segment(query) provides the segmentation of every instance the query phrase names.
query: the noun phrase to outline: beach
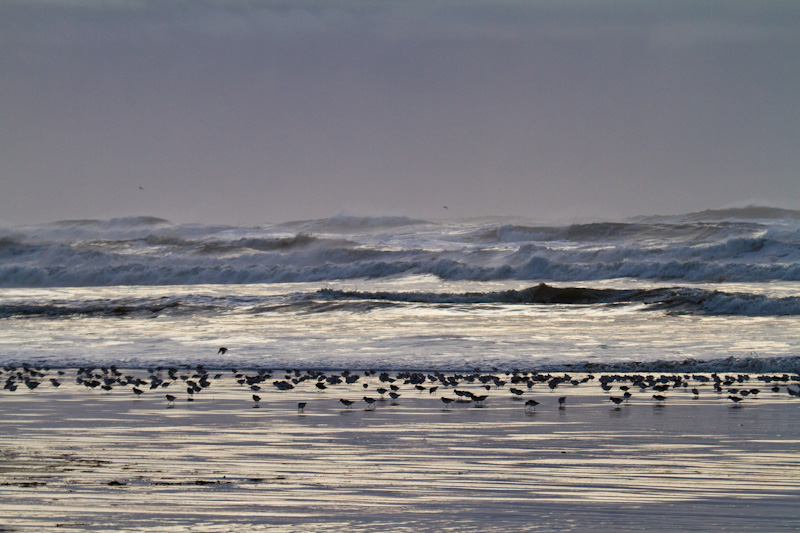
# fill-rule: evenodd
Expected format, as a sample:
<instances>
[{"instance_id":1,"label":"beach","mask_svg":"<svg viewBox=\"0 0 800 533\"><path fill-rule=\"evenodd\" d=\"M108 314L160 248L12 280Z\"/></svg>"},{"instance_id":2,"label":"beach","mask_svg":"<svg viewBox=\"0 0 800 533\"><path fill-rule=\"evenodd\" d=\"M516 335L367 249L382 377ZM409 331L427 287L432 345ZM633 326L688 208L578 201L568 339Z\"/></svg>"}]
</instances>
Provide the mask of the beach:
<instances>
[{"instance_id":1,"label":"beach","mask_svg":"<svg viewBox=\"0 0 800 533\"><path fill-rule=\"evenodd\" d=\"M169 388L133 394L131 384L104 391L75 382L76 369L64 369L57 389L42 377L40 387L0 392L0 527L5 531L88 530L230 531L234 530L305 531L509 531L731 530L792 531L800 519L800 463L797 415L800 399L786 393L793 381L769 383L753 375L716 393L709 382L692 382L664 391L665 401L653 400L653 391L633 387L631 398L617 407L608 397L620 397L625 381L603 381L613 389L601 390L601 375L576 374L552 390L544 380L524 389L520 399L510 392L509 374L498 373L488 392L479 381L449 387L426 380L422 390L393 376L400 398L380 400L381 373L362 375L356 383L334 383L321 390L314 378L298 382L292 390L280 391L271 381L284 377L283 370L262 381L257 408L247 382L240 384L232 370L207 371L209 383L189 401L179 374L192 382L192 370L179 371ZM457 399L455 389L487 394L484 408L466 398L446 406L441 397ZM736 403L728 399L730 388L760 391ZM143 370L118 371L145 381L149 374ZM356 402L348 409L338 400L343 398ZM372 410L362 397L377 399ZM525 407L526 400L535 398L539 405ZM239 376L258 376L256 372L238 371ZM41 373L55 378L53 369ZM172 391L174 404L164 397Z\"/></svg>"}]
</instances>

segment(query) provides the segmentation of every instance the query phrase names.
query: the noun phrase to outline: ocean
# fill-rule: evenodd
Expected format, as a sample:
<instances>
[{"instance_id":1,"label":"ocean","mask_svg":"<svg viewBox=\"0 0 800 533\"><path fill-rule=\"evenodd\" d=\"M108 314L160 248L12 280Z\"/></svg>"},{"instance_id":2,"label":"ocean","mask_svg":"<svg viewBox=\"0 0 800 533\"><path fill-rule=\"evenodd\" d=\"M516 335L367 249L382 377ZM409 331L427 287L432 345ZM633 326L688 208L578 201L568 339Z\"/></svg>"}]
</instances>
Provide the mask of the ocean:
<instances>
[{"instance_id":1,"label":"ocean","mask_svg":"<svg viewBox=\"0 0 800 533\"><path fill-rule=\"evenodd\" d=\"M0 227L0 364L25 363L59 368L115 365L128 368L201 364L209 368L435 370L639 371L656 372L800 372L800 212L759 206L668 216L644 216L614 221L566 224L502 217L450 220L346 216L254 226L174 223L149 216Z\"/></svg>"}]
</instances>

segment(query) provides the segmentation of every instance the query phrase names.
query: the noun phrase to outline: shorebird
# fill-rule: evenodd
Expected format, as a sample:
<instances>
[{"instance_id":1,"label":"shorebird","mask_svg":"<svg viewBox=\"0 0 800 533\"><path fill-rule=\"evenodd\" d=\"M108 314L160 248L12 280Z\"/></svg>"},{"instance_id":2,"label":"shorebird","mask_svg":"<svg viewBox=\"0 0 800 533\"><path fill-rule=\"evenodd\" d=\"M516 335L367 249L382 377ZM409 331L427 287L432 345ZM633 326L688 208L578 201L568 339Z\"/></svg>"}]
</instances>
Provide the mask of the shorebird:
<instances>
[{"instance_id":1,"label":"shorebird","mask_svg":"<svg viewBox=\"0 0 800 533\"><path fill-rule=\"evenodd\" d=\"M525 402L525 410L528 411L535 411L535 407L540 403L533 399L530 399Z\"/></svg>"},{"instance_id":2,"label":"shorebird","mask_svg":"<svg viewBox=\"0 0 800 533\"><path fill-rule=\"evenodd\" d=\"M442 397L441 400L444 404L446 409L453 403L454 399L450 398Z\"/></svg>"},{"instance_id":3,"label":"shorebird","mask_svg":"<svg viewBox=\"0 0 800 533\"><path fill-rule=\"evenodd\" d=\"M699 390L696 388L692 388L691 390L692 394L693 392L694 398L698 398L699 396Z\"/></svg>"},{"instance_id":4,"label":"shorebird","mask_svg":"<svg viewBox=\"0 0 800 533\"><path fill-rule=\"evenodd\" d=\"M734 405L736 405L744 399L736 396L731 395L727 397L734 402Z\"/></svg>"},{"instance_id":5,"label":"shorebird","mask_svg":"<svg viewBox=\"0 0 800 533\"><path fill-rule=\"evenodd\" d=\"M565 408L566 396L563 396L558 398L559 407L560 409L564 409Z\"/></svg>"},{"instance_id":6,"label":"shorebird","mask_svg":"<svg viewBox=\"0 0 800 533\"><path fill-rule=\"evenodd\" d=\"M619 409L620 404L625 400L623 398L615 397L611 397L610 396L609 401L612 401Z\"/></svg>"},{"instance_id":7,"label":"shorebird","mask_svg":"<svg viewBox=\"0 0 800 533\"><path fill-rule=\"evenodd\" d=\"M400 396L401 395L393 391L389 393L389 394L392 399L391 405L397 405L397 400Z\"/></svg>"},{"instance_id":8,"label":"shorebird","mask_svg":"<svg viewBox=\"0 0 800 533\"><path fill-rule=\"evenodd\" d=\"M367 409L371 409L374 410L375 408L376 400L373 398L367 397L365 396L362 398L368 405Z\"/></svg>"},{"instance_id":9,"label":"shorebird","mask_svg":"<svg viewBox=\"0 0 800 533\"><path fill-rule=\"evenodd\" d=\"M170 406L174 406L174 402L176 398L175 396L170 394L166 394L165 397L167 399L168 403L168 407Z\"/></svg>"},{"instance_id":10,"label":"shorebird","mask_svg":"<svg viewBox=\"0 0 800 533\"><path fill-rule=\"evenodd\" d=\"M259 395L253 394L252 397L254 401L253 409L254 408L258 408L259 406L260 399L261 399Z\"/></svg>"},{"instance_id":11,"label":"shorebird","mask_svg":"<svg viewBox=\"0 0 800 533\"><path fill-rule=\"evenodd\" d=\"M354 401L349 400L345 399L339 399L339 402L343 404L346 408L350 409L354 402Z\"/></svg>"},{"instance_id":12,"label":"shorebird","mask_svg":"<svg viewBox=\"0 0 800 533\"><path fill-rule=\"evenodd\" d=\"M300 414L304 414L304 410L307 404L307 402L298 402L297 406L299 415Z\"/></svg>"},{"instance_id":13,"label":"shorebird","mask_svg":"<svg viewBox=\"0 0 800 533\"><path fill-rule=\"evenodd\" d=\"M667 399L666 398L665 396L656 394L651 397L658 402L663 402Z\"/></svg>"},{"instance_id":14,"label":"shorebird","mask_svg":"<svg viewBox=\"0 0 800 533\"><path fill-rule=\"evenodd\" d=\"M143 392L141 389L134 387L132 390L132 391L136 396L137 398L143 394Z\"/></svg>"}]
</instances>

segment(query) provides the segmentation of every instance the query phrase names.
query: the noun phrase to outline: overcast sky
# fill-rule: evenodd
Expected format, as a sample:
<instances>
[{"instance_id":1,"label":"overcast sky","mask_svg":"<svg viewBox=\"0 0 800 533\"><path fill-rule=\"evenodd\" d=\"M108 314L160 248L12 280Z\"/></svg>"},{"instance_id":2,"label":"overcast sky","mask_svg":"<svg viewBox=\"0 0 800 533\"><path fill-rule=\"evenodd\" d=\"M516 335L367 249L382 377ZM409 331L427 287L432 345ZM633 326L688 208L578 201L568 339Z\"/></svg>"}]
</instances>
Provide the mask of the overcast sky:
<instances>
[{"instance_id":1,"label":"overcast sky","mask_svg":"<svg viewBox=\"0 0 800 533\"><path fill-rule=\"evenodd\" d=\"M0 0L0 223L15 224L81 218L152 215L180 222L265 223L337 215L404 215L427 218L514 215L542 218L585 218L677 213L755 203L800 209L800 3L796 0L649 1L605 0L478 1L464 0L260 1Z\"/></svg>"}]
</instances>

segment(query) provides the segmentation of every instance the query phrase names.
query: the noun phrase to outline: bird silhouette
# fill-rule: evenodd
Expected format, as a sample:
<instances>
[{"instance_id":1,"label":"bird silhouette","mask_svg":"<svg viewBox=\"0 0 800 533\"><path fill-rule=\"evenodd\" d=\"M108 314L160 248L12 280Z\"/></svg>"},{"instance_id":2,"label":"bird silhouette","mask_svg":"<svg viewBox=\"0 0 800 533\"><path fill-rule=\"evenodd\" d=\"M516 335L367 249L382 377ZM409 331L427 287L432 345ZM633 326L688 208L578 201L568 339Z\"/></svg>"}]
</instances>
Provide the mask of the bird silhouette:
<instances>
[{"instance_id":1,"label":"bird silhouette","mask_svg":"<svg viewBox=\"0 0 800 533\"><path fill-rule=\"evenodd\" d=\"M525 407L526 411L530 411L535 410L536 405L539 405L539 402L533 399L530 399L525 402Z\"/></svg>"},{"instance_id":2,"label":"bird silhouette","mask_svg":"<svg viewBox=\"0 0 800 533\"><path fill-rule=\"evenodd\" d=\"M373 398L368 397L364 396L362 399L368 404L368 409L374 409L375 407L376 400Z\"/></svg>"}]
</instances>

